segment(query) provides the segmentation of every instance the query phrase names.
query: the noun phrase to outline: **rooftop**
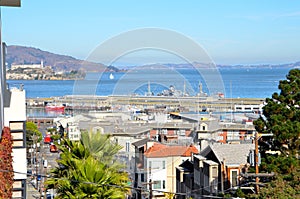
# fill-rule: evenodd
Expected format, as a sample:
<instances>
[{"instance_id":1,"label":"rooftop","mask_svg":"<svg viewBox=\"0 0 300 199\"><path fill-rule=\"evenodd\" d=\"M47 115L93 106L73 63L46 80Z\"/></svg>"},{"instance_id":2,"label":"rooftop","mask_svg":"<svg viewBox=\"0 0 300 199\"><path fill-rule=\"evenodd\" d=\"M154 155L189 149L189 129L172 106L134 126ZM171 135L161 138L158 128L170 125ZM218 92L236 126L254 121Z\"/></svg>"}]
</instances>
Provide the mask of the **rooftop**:
<instances>
[{"instance_id":1,"label":"rooftop","mask_svg":"<svg viewBox=\"0 0 300 199\"><path fill-rule=\"evenodd\" d=\"M200 155L205 157L211 152L213 152L217 158L219 162L220 163L225 161L226 166L227 165L238 165L247 163L247 158L249 154L250 150L254 150L255 147L254 144L213 144L215 145L210 145L208 146L200 152Z\"/></svg>"},{"instance_id":2,"label":"rooftop","mask_svg":"<svg viewBox=\"0 0 300 199\"><path fill-rule=\"evenodd\" d=\"M169 157L175 156L188 157L192 155L193 153L197 154L198 152L197 148L193 145L185 146L181 146L175 145L177 146L171 146L165 145L158 143L154 143L152 147L151 147L145 152L145 156L148 158L152 158Z\"/></svg>"}]
</instances>

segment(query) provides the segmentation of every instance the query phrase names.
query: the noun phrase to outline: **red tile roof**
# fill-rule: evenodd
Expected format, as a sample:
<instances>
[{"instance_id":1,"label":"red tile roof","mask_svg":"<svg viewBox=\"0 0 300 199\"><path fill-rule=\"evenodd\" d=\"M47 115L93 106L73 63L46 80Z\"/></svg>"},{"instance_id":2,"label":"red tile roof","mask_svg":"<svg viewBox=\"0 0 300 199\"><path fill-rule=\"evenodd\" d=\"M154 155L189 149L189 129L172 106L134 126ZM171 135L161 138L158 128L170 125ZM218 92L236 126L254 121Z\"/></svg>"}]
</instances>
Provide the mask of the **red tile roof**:
<instances>
[{"instance_id":1,"label":"red tile roof","mask_svg":"<svg viewBox=\"0 0 300 199\"><path fill-rule=\"evenodd\" d=\"M155 144L151 147L144 153L147 158L155 158L164 157L177 156L188 157L192 155L192 153L196 153L195 154L199 153L197 149L194 145L186 146L169 146L158 143L153 143Z\"/></svg>"}]
</instances>

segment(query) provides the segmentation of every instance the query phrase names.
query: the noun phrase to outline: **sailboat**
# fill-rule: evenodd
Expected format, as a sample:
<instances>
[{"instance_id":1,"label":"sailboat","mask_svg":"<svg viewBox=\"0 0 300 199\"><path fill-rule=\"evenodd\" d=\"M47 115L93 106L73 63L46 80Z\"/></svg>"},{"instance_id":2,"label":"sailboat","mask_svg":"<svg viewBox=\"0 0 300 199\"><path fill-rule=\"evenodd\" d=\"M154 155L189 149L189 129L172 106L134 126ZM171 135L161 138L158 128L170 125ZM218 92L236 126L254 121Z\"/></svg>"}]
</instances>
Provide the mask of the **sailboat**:
<instances>
[{"instance_id":1,"label":"sailboat","mask_svg":"<svg viewBox=\"0 0 300 199\"><path fill-rule=\"evenodd\" d=\"M112 73L110 73L109 79L112 79L110 80L114 79L114 77Z\"/></svg>"}]
</instances>

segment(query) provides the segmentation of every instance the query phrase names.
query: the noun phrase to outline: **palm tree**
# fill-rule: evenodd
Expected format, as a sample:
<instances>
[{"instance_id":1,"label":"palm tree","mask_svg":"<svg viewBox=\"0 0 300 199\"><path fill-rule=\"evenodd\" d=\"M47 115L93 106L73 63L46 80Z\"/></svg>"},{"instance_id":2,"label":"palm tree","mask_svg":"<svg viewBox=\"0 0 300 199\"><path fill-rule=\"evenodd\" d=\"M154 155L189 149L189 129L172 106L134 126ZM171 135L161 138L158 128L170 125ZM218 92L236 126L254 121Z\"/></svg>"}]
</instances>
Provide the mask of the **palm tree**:
<instances>
[{"instance_id":1,"label":"palm tree","mask_svg":"<svg viewBox=\"0 0 300 199\"><path fill-rule=\"evenodd\" d=\"M111 164L111 160L112 162L114 157L122 147L119 145L111 142L110 140L111 136L107 134L106 135L100 134L102 133L83 132L81 135L81 141L82 143L93 156L100 161Z\"/></svg>"},{"instance_id":2,"label":"palm tree","mask_svg":"<svg viewBox=\"0 0 300 199\"><path fill-rule=\"evenodd\" d=\"M46 181L48 188L55 188L57 193L57 198L124 198L124 196L127 191L125 186L128 180L128 175L120 170L120 164L114 160L114 156L120 149L119 145L111 143L109 136L98 133L93 134L93 133L84 132L80 141L76 142L68 140L63 140L62 144L60 147L61 153L60 158L58 161L59 166L51 171L53 177Z\"/></svg>"}]
</instances>

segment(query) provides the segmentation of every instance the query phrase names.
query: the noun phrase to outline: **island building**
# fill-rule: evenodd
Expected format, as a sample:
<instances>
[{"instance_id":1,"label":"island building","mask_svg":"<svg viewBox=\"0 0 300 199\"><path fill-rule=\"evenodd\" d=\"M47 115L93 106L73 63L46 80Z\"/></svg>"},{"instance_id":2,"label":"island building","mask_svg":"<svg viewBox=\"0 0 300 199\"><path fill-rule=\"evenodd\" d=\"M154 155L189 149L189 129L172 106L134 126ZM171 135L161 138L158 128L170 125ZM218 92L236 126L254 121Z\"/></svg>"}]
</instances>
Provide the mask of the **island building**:
<instances>
[{"instance_id":1,"label":"island building","mask_svg":"<svg viewBox=\"0 0 300 199\"><path fill-rule=\"evenodd\" d=\"M43 69L44 67L44 63L42 59L40 63L41 64L11 64L11 70L22 69Z\"/></svg>"}]
</instances>

